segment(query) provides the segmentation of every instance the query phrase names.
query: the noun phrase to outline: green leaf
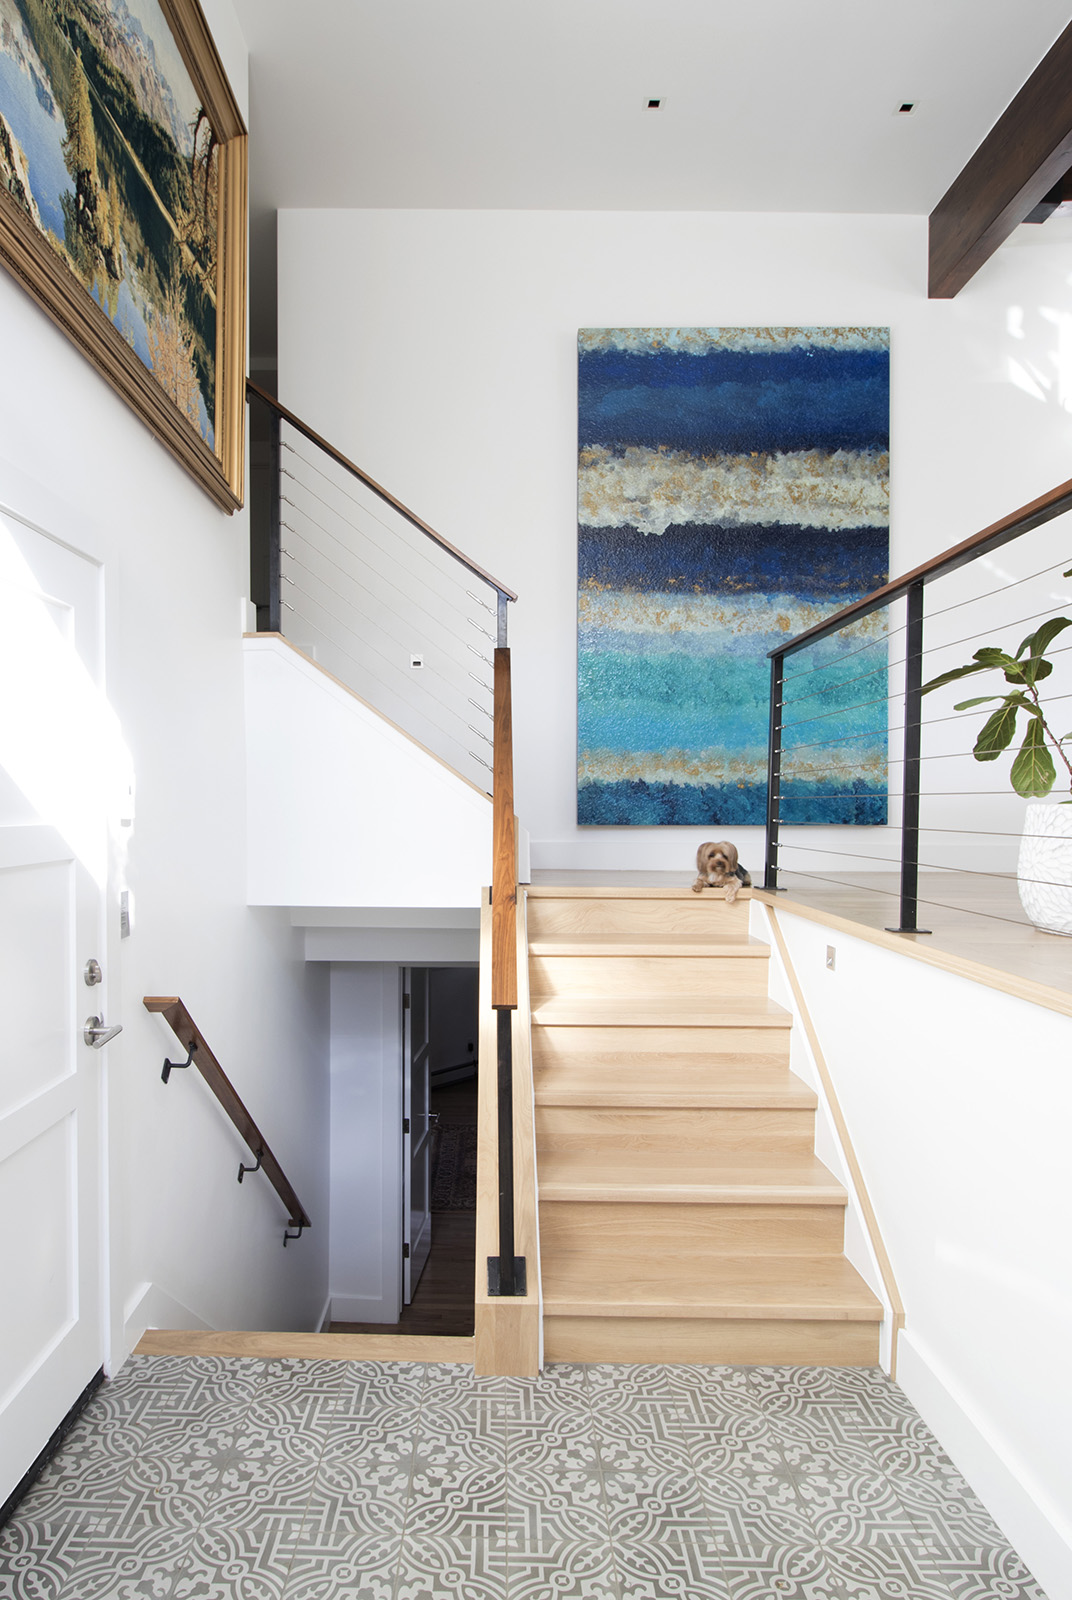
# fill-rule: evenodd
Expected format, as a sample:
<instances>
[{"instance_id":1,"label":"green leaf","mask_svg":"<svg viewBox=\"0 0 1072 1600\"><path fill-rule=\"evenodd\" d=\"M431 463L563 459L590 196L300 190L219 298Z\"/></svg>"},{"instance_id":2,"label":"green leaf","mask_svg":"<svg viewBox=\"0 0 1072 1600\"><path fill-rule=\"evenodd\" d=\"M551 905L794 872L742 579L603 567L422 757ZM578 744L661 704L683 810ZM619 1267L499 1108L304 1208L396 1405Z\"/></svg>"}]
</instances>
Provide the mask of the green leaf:
<instances>
[{"instance_id":1,"label":"green leaf","mask_svg":"<svg viewBox=\"0 0 1072 1600\"><path fill-rule=\"evenodd\" d=\"M989 669L991 664L987 663L966 666L951 670L939 676L922 686L921 692L925 694L956 680Z\"/></svg>"},{"instance_id":2,"label":"green leaf","mask_svg":"<svg viewBox=\"0 0 1072 1600\"><path fill-rule=\"evenodd\" d=\"M1072 626L1072 619L1062 616L1055 616L1042 624L1032 637L1031 644L1031 655L1042 655L1053 640L1061 631Z\"/></svg>"},{"instance_id":3,"label":"green leaf","mask_svg":"<svg viewBox=\"0 0 1072 1600\"><path fill-rule=\"evenodd\" d=\"M1020 750L1011 767L1010 778L1013 788L1021 797L1030 798L1043 796L1049 793L1054 783L1056 775L1053 760L1046 746L1044 732L1039 718L1033 716L1029 721Z\"/></svg>"},{"instance_id":4,"label":"green leaf","mask_svg":"<svg viewBox=\"0 0 1072 1600\"><path fill-rule=\"evenodd\" d=\"M998 646L983 646L973 654L973 660L987 667L1008 666L1013 664L1014 658L1010 657Z\"/></svg>"},{"instance_id":5,"label":"green leaf","mask_svg":"<svg viewBox=\"0 0 1072 1600\"><path fill-rule=\"evenodd\" d=\"M1017 712L1021 709L1016 697L1010 696L1006 702L986 721L977 738L973 751L975 758L980 761L989 761L997 759L998 755L1008 747L1015 733Z\"/></svg>"},{"instance_id":6,"label":"green leaf","mask_svg":"<svg viewBox=\"0 0 1072 1600\"><path fill-rule=\"evenodd\" d=\"M989 703L997 699L1004 700L1009 697L995 696L987 696L977 697L954 704L954 710L960 711L966 709L972 708L981 704Z\"/></svg>"}]
</instances>

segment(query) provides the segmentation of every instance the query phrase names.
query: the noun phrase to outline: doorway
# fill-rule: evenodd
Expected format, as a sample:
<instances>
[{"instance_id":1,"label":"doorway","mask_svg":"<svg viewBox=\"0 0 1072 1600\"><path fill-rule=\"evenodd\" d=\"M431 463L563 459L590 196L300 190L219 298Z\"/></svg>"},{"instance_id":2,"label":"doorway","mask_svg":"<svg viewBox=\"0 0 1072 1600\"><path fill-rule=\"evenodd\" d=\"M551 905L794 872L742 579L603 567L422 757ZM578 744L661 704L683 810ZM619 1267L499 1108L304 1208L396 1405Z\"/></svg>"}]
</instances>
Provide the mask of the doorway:
<instances>
[{"instance_id":1,"label":"doorway","mask_svg":"<svg viewBox=\"0 0 1072 1600\"><path fill-rule=\"evenodd\" d=\"M474 1326L476 1175L478 967L474 964L400 968L402 1067L402 1243L410 1249L403 1261L401 1314L396 1322L331 1320L331 1332L445 1335L471 1335Z\"/></svg>"}]
</instances>

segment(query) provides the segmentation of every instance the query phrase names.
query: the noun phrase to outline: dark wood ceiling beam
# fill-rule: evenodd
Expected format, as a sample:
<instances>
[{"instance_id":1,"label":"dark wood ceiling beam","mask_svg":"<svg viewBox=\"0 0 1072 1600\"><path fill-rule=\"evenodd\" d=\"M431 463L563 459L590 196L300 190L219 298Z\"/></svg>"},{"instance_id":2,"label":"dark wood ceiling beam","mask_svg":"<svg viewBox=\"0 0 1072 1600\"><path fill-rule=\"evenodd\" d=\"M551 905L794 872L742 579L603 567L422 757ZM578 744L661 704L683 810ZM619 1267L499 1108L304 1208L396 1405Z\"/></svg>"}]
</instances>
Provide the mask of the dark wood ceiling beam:
<instances>
[{"instance_id":1,"label":"dark wood ceiling beam","mask_svg":"<svg viewBox=\"0 0 1072 1600\"><path fill-rule=\"evenodd\" d=\"M953 298L1072 165L1072 27L1070 23L938 203L929 220L929 298Z\"/></svg>"}]
</instances>

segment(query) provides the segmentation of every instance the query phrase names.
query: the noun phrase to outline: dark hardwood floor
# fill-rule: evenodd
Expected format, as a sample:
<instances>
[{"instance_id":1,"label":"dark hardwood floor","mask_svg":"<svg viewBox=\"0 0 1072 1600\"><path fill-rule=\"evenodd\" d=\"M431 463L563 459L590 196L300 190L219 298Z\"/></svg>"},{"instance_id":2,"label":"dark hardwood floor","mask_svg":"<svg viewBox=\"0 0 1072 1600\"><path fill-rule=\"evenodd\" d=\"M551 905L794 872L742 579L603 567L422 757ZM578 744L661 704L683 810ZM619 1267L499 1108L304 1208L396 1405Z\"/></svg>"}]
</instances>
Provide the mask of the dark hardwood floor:
<instances>
[{"instance_id":1,"label":"dark hardwood floor","mask_svg":"<svg viewBox=\"0 0 1072 1600\"><path fill-rule=\"evenodd\" d=\"M471 1335L474 1327L475 1211L432 1211L432 1248L411 1304L403 1307L400 1321L394 1324L372 1323L331 1323L330 1332L424 1335ZM477 1087L475 1078L432 1091L431 1110L440 1114L440 1125L477 1123Z\"/></svg>"}]
</instances>

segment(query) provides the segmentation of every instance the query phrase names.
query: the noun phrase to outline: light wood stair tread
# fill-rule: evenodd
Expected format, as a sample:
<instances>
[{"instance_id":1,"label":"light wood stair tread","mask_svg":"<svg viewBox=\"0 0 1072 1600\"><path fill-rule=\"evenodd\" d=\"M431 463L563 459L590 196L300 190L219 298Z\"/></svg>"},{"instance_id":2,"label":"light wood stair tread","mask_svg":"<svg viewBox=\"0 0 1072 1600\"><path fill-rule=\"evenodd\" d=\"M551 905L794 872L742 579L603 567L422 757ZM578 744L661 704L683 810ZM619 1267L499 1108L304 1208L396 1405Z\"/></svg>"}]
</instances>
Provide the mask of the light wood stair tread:
<instances>
[{"instance_id":1,"label":"light wood stair tread","mask_svg":"<svg viewBox=\"0 0 1072 1600\"><path fill-rule=\"evenodd\" d=\"M539 1026L568 1026L745 1027L791 1029L793 1016L769 997L701 995L648 996L601 998L558 996L533 998L532 1021Z\"/></svg>"},{"instance_id":2,"label":"light wood stair tread","mask_svg":"<svg viewBox=\"0 0 1072 1600\"><path fill-rule=\"evenodd\" d=\"M684 1273L680 1257L634 1261L626 1277L613 1262L602 1272L588 1254L572 1257L564 1254L544 1264L542 1276L545 1314L551 1316L616 1316L805 1319L882 1321L884 1307L846 1258L835 1255L750 1258L738 1255L693 1257Z\"/></svg>"},{"instance_id":3,"label":"light wood stair tread","mask_svg":"<svg viewBox=\"0 0 1072 1600\"><path fill-rule=\"evenodd\" d=\"M622 1057L591 1054L562 1060L535 1058L535 1100L539 1105L652 1108L656 1107L816 1109L818 1102L817 1094L782 1065L720 1065L702 1058L661 1055Z\"/></svg>"},{"instance_id":4,"label":"light wood stair tread","mask_svg":"<svg viewBox=\"0 0 1072 1600\"><path fill-rule=\"evenodd\" d=\"M701 1165L668 1164L665 1155L632 1149L615 1161L580 1161L572 1156L546 1152L538 1156L538 1186L541 1203L555 1200L676 1203L785 1204L846 1203L846 1190L816 1157L794 1152L792 1159L723 1152Z\"/></svg>"},{"instance_id":5,"label":"light wood stair tread","mask_svg":"<svg viewBox=\"0 0 1072 1600\"><path fill-rule=\"evenodd\" d=\"M707 888L696 894L689 885L678 886L556 885L542 883L521 886L529 898L555 899L626 900L679 900L686 903L725 902L725 889ZM751 899L752 889L741 887L736 897L736 903Z\"/></svg>"},{"instance_id":6,"label":"light wood stair tread","mask_svg":"<svg viewBox=\"0 0 1072 1600\"><path fill-rule=\"evenodd\" d=\"M754 938L711 937L700 940L682 937L644 938L633 932L610 934L603 932L596 938L550 939L537 937L530 940L529 951L531 956L603 956L607 957L624 956L673 958L682 956L725 957L736 959L770 959L770 946L765 941Z\"/></svg>"}]
</instances>

